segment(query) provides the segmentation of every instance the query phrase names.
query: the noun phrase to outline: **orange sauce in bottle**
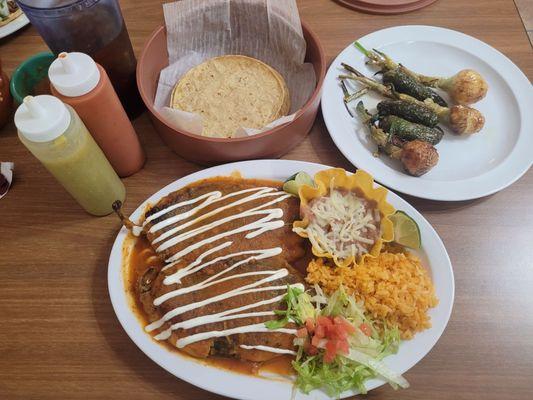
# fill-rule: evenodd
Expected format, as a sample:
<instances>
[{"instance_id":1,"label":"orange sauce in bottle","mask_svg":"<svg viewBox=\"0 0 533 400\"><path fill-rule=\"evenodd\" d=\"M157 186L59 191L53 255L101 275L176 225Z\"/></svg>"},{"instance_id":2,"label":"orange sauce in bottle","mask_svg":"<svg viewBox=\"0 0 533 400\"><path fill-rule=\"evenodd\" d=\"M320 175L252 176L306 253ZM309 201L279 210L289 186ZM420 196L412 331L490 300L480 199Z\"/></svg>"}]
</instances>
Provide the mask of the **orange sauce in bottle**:
<instances>
[{"instance_id":1,"label":"orange sauce in bottle","mask_svg":"<svg viewBox=\"0 0 533 400\"><path fill-rule=\"evenodd\" d=\"M82 53L61 53L58 58L52 65L49 72L52 94L67 104L74 108L117 173L122 178L133 174L141 169L145 161L145 155L135 131L117 95L105 70L86 55ZM96 85L86 84L84 73L86 69L97 76L95 80ZM72 70L64 69L61 64L69 59L72 64ZM79 89L74 89L66 85L74 85L79 77Z\"/></svg>"}]
</instances>

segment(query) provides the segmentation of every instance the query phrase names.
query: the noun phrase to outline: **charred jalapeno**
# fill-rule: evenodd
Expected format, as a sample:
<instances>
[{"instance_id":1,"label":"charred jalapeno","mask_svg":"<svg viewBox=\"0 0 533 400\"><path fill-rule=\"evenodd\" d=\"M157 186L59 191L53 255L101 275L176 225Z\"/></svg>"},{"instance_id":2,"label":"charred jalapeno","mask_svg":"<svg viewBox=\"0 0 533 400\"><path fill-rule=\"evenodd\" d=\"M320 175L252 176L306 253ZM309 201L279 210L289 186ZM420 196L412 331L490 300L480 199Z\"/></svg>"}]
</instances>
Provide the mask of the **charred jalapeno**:
<instances>
[{"instance_id":1,"label":"charred jalapeno","mask_svg":"<svg viewBox=\"0 0 533 400\"><path fill-rule=\"evenodd\" d=\"M378 116L370 114L366 109L362 101L357 104L356 111L358 116L363 123L363 124L367 125L370 131L370 136L377 145L379 150L384 152L392 158L400 159L403 141L402 140L375 126L375 122Z\"/></svg>"},{"instance_id":2,"label":"charred jalapeno","mask_svg":"<svg viewBox=\"0 0 533 400\"><path fill-rule=\"evenodd\" d=\"M379 119L379 128L389 133L408 141L415 140L420 140L425 141L433 145L439 143L443 136L443 131L437 127L433 128L411 122L394 115L389 115Z\"/></svg>"},{"instance_id":3,"label":"charred jalapeno","mask_svg":"<svg viewBox=\"0 0 533 400\"><path fill-rule=\"evenodd\" d=\"M398 136L379 128L374 125L375 116L371 115L365 108L362 102L359 102L356 108L357 113L362 122L369 127L371 139L378 145L378 150L388 155L390 158L399 160L406 172L413 176L420 176L426 173L434 167L438 162L439 156L437 150L428 142L419 140L405 141Z\"/></svg>"},{"instance_id":4,"label":"charred jalapeno","mask_svg":"<svg viewBox=\"0 0 533 400\"><path fill-rule=\"evenodd\" d=\"M424 125L433 128L438 124L439 120L438 115L427 106L411 102L399 100L385 100L378 103L377 108L378 111L381 116L394 115L411 122Z\"/></svg>"},{"instance_id":5,"label":"charred jalapeno","mask_svg":"<svg viewBox=\"0 0 533 400\"><path fill-rule=\"evenodd\" d=\"M467 69L462 70L450 77L436 77L426 76L415 72L396 62L386 54L376 49L368 50L357 41L353 45L368 58L368 63L372 64L386 70L394 70L399 68L404 72L412 77L417 81L426 86L438 88L447 92L455 103L462 105L468 105L477 102L486 96L488 89L488 84L478 71Z\"/></svg>"},{"instance_id":6,"label":"charred jalapeno","mask_svg":"<svg viewBox=\"0 0 533 400\"><path fill-rule=\"evenodd\" d=\"M400 68L387 71L383 74L383 83L386 85L392 85L397 92L404 93L409 95L419 100L423 101L428 98L432 100L437 104L443 107L447 107L447 104L444 99L431 89L423 85L410 75L405 72Z\"/></svg>"},{"instance_id":7,"label":"charred jalapeno","mask_svg":"<svg viewBox=\"0 0 533 400\"><path fill-rule=\"evenodd\" d=\"M354 68L344 63L343 67L352 74L346 75L340 75L340 78L353 80L376 92L392 99L405 101L427 107L437 114L440 121L450 127L452 131L458 134L473 134L480 131L483 127L485 122L484 116L477 110L468 106L458 105L454 105L448 108L440 106L430 99L423 101L418 100L413 97L403 93L398 93L390 87L365 76Z\"/></svg>"}]
</instances>

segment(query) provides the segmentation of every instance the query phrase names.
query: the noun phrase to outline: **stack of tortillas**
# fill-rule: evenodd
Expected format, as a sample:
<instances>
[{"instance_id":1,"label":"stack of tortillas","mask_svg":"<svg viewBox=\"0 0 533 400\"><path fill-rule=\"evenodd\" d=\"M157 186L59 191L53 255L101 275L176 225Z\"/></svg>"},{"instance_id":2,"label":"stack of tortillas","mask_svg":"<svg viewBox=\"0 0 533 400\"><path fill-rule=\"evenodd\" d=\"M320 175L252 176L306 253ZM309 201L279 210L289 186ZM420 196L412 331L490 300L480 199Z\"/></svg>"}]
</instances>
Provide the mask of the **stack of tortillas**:
<instances>
[{"instance_id":1,"label":"stack of tortillas","mask_svg":"<svg viewBox=\"0 0 533 400\"><path fill-rule=\"evenodd\" d=\"M228 55L211 59L189 70L179 81L172 92L170 107L177 109L201 115L203 124L203 136L231 138L239 128L249 128L260 129L271 122L283 116L287 115L290 109L290 95L286 84L282 76L270 66L256 59L239 55Z\"/></svg>"},{"instance_id":2,"label":"stack of tortillas","mask_svg":"<svg viewBox=\"0 0 533 400\"><path fill-rule=\"evenodd\" d=\"M2 11L7 12L6 15L0 14L0 26L2 26L6 25L22 15L22 11L14 1L11 1L6 3L4 7L8 8Z\"/></svg>"}]
</instances>

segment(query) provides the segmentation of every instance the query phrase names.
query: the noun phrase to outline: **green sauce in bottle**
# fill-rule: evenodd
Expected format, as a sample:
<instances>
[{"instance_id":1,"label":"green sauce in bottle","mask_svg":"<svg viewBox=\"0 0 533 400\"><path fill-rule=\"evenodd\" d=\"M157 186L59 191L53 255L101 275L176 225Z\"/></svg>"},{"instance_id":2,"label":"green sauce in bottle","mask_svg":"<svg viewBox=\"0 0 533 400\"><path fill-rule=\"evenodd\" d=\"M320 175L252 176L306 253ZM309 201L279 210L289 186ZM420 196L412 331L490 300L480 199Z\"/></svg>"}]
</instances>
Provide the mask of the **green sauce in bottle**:
<instances>
[{"instance_id":1,"label":"green sauce in bottle","mask_svg":"<svg viewBox=\"0 0 533 400\"><path fill-rule=\"evenodd\" d=\"M72 108L53 96L44 95L35 97L27 96L15 115L15 122L20 140L88 213L99 216L110 214L113 210L112 205L116 200L125 201L125 187L77 114Z\"/></svg>"}]
</instances>

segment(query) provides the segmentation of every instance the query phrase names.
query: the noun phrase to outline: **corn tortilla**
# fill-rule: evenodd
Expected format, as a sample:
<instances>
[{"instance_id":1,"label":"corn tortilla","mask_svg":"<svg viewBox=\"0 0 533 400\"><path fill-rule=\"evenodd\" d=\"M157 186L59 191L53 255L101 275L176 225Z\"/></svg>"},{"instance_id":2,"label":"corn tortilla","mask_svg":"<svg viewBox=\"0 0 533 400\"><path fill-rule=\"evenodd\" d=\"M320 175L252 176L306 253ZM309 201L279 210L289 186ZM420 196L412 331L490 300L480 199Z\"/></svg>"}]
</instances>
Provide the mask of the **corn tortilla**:
<instances>
[{"instance_id":1,"label":"corn tortilla","mask_svg":"<svg viewBox=\"0 0 533 400\"><path fill-rule=\"evenodd\" d=\"M269 123L287 114L290 108L290 101L289 92L282 76L276 71L265 63L249 57L238 55L230 55L213 58L189 70L180 80L174 88L171 99L171 107L177 109L201 115L203 119L203 135L213 137L232 137L237 129L241 127L260 129Z\"/></svg>"}]
</instances>

